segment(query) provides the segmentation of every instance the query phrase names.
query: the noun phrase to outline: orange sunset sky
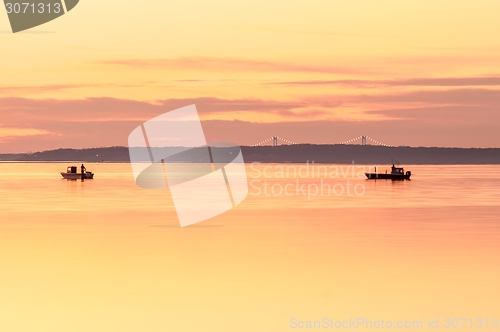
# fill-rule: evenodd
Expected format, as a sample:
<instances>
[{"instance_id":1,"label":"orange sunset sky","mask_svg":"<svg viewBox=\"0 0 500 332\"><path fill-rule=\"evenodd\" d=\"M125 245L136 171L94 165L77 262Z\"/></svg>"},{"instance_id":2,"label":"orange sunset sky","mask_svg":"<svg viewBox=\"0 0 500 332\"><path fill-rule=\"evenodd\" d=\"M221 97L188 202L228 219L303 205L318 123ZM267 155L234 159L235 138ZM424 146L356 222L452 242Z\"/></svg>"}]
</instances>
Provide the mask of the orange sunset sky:
<instances>
[{"instance_id":1,"label":"orange sunset sky","mask_svg":"<svg viewBox=\"0 0 500 332\"><path fill-rule=\"evenodd\" d=\"M181 106L197 104L208 141L228 141L245 145L254 144L274 135L300 143L338 143L364 134L390 145L479 147L500 147L498 131L500 127L500 38L499 1L336 1L332 0L298 1L235 1L223 0L151 1L83 0L71 12L53 21L25 32L12 34L6 12L0 15L0 153L36 151L66 147L76 148L126 145L129 133L141 123L157 115Z\"/></svg>"}]
</instances>

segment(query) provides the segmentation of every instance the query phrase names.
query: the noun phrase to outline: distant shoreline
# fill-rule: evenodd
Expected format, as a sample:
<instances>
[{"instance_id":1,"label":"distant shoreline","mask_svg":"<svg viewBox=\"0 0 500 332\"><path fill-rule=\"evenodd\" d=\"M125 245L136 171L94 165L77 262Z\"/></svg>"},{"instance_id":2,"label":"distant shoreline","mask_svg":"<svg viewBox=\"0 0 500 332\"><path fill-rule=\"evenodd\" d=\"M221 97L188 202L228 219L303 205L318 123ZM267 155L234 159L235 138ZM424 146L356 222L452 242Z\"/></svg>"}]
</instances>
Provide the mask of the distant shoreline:
<instances>
[{"instance_id":1,"label":"distant shoreline","mask_svg":"<svg viewBox=\"0 0 500 332\"><path fill-rule=\"evenodd\" d=\"M495 165L500 164L500 148L450 148L428 147L391 147L364 145L323 145L301 144L302 145L260 146L253 147L245 146L241 147L245 163L259 162L264 163L304 163L308 162L318 164L375 164L379 165L397 163L404 164L449 165L453 164L480 165ZM38 163L42 162L49 163L97 162L104 163L130 163L129 151L127 147L107 147L105 148L75 149L61 149L21 154L0 154L0 163ZM196 153L182 153L172 158L167 162L200 162ZM167 149L177 149L175 148L163 148ZM200 148L194 148L193 151Z\"/></svg>"}]
</instances>

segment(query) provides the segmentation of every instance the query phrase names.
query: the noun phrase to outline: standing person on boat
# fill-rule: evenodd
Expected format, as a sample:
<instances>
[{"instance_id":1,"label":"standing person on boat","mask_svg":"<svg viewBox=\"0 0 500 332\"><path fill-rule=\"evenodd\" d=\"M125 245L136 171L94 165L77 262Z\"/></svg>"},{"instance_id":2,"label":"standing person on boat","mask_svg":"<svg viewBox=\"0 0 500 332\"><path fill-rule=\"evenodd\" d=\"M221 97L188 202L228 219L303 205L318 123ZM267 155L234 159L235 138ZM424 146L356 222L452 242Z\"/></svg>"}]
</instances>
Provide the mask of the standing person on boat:
<instances>
[{"instance_id":1,"label":"standing person on boat","mask_svg":"<svg viewBox=\"0 0 500 332\"><path fill-rule=\"evenodd\" d=\"M81 180L84 180L86 176L86 169L83 163L81 166Z\"/></svg>"}]
</instances>

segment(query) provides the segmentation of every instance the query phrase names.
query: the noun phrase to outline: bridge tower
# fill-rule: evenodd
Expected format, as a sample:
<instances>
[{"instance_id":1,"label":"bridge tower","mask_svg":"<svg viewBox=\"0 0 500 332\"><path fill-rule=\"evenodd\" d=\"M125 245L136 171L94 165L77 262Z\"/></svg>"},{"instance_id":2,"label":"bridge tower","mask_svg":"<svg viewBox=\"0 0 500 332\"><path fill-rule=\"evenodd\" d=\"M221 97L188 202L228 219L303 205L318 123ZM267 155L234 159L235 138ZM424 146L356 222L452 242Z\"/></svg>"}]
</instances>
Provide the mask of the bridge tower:
<instances>
[{"instance_id":1,"label":"bridge tower","mask_svg":"<svg viewBox=\"0 0 500 332\"><path fill-rule=\"evenodd\" d=\"M273 136L273 142L272 146L278 146L278 138L277 136Z\"/></svg>"},{"instance_id":2,"label":"bridge tower","mask_svg":"<svg viewBox=\"0 0 500 332\"><path fill-rule=\"evenodd\" d=\"M362 136L362 145L366 145L366 140L367 136Z\"/></svg>"}]
</instances>

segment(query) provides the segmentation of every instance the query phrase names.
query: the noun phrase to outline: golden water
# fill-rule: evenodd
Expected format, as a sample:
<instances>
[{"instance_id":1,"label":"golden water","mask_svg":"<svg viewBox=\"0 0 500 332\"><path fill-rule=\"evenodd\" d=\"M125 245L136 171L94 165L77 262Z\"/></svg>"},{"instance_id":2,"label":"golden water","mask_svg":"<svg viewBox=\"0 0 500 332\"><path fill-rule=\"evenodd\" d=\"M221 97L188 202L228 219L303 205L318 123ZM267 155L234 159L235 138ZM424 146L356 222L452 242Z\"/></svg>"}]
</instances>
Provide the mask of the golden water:
<instances>
[{"instance_id":1,"label":"golden water","mask_svg":"<svg viewBox=\"0 0 500 332\"><path fill-rule=\"evenodd\" d=\"M454 318L483 319L483 331L487 318L491 330L494 318L500 318L500 182L498 166L406 166L413 172L412 181L399 182L363 180L344 165L344 173L335 178L325 174L302 176L275 176L281 165L246 166L251 190L245 201L231 211L196 225L180 228L169 192L136 188L129 164L87 164L87 169L96 173L95 179L83 182L62 180L59 174L68 165L59 163L33 164L0 163L0 331L283 331L292 330L291 320L305 322L327 318L341 321L359 318L390 321L422 321L425 331L429 320L439 319L439 327L445 331L445 318ZM322 180L332 186L356 186L363 194L321 195L275 194L288 184L320 185ZM276 192L265 195L263 181ZM465 327L450 330L470 330L468 320Z\"/></svg>"}]
</instances>

